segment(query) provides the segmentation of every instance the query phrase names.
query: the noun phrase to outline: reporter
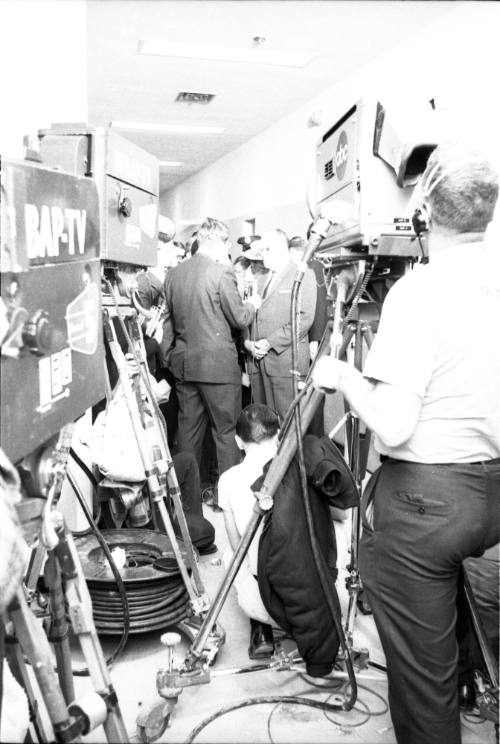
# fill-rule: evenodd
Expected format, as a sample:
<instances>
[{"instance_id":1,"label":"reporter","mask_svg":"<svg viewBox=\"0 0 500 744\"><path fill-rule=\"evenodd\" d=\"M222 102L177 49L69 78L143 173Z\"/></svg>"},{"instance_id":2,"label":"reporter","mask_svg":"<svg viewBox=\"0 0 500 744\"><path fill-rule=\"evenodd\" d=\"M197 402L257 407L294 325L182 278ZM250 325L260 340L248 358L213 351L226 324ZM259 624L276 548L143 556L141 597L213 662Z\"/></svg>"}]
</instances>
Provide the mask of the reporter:
<instances>
[{"instance_id":1,"label":"reporter","mask_svg":"<svg viewBox=\"0 0 500 744\"><path fill-rule=\"evenodd\" d=\"M439 146L429 159L422 181L422 210L429 226L429 264L410 271L395 284L386 298L377 335L362 374L342 361L324 358L319 361L313 376L315 386L339 389L376 436L376 447L385 459L368 484L363 499L363 534L360 550L361 573L387 660L390 709L399 744L457 744L461 741L457 686L457 643L455 634L457 585L461 564L468 556L479 556L499 539L498 498L500 483L500 349L490 335L500 316L500 263L498 247L485 244L485 230L492 219L498 195L498 176L484 156L464 146L452 143Z\"/></svg>"}]
</instances>

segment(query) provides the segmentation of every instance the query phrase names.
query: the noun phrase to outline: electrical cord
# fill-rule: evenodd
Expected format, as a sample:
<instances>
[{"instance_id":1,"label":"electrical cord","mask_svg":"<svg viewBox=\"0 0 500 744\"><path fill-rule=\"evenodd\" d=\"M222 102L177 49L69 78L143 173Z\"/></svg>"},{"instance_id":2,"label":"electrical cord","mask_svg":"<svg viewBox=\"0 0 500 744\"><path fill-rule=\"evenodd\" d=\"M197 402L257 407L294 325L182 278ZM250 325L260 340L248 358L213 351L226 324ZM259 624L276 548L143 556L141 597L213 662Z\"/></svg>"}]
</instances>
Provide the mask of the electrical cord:
<instances>
[{"instance_id":1,"label":"electrical cord","mask_svg":"<svg viewBox=\"0 0 500 744\"><path fill-rule=\"evenodd\" d=\"M69 473L67 474L68 481L75 494L92 530L94 533L108 561L116 582L122 603L124 623L123 633L116 648L106 661L108 668L112 666L122 653L127 643L130 629L130 616L128 600L124 583L108 546L96 524L81 492L78 485ZM73 676L89 676L89 668L73 670Z\"/></svg>"},{"instance_id":2,"label":"electrical cord","mask_svg":"<svg viewBox=\"0 0 500 744\"><path fill-rule=\"evenodd\" d=\"M337 633L340 643L345 655L346 665L351 687L351 693L342 706L345 710L350 710L356 701L357 693L357 686L350 651L346 642L340 616L340 607L338 597L334 587L332 590L330 575L316 538L308 489L302 438L302 429L300 407L296 405L294 412L298 459L302 494L307 524L313 556L320 581ZM298 295L305 270L299 270L292 289L291 302L291 327L292 345L291 350L292 368L295 372L298 355ZM295 379L295 390L297 390L297 383Z\"/></svg>"},{"instance_id":3,"label":"electrical cord","mask_svg":"<svg viewBox=\"0 0 500 744\"><path fill-rule=\"evenodd\" d=\"M267 719L267 729L270 742L274 744L274 740L271 731L271 720L278 707L283 704L302 705L319 709L331 723L346 728L354 728L363 725L372 717L382 715L388 712L387 702L383 696L363 685L358 685L359 689L364 689L382 701L385 707L379 711L372 711L366 702L360 700L356 701L365 709L356 707L352 709L365 715L364 719L355 723L348 723L341 720L333 720L328 713L339 711L339 707L328 703L333 693L324 701L312 700L301 696L309 691L305 690L294 696L268 696L256 698L250 698L246 700L220 709L204 719L190 732L186 740L186 744L191 744L203 730L211 723L224 715L244 707L266 704L275 704ZM322 688L324 693L326 688Z\"/></svg>"},{"instance_id":4,"label":"electrical cord","mask_svg":"<svg viewBox=\"0 0 500 744\"><path fill-rule=\"evenodd\" d=\"M191 744L201 732L208 725L220 717L236 710L246 707L263 704L293 704L306 706L333 712L339 710L339 706L330 704L322 701L318 701L307 698L292 696L266 696L257 698L250 698L235 704L220 709L204 719L191 731L186 740L186 744Z\"/></svg>"},{"instance_id":5,"label":"electrical cord","mask_svg":"<svg viewBox=\"0 0 500 744\"><path fill-rule=\"evenodd\" d=\"M352 710L361 713L366 716L360 720L354 723L349 723L338 719L336 720L329 715L327 711L323 711L323 714L328 721L336 725L341 726L344 728L354 728L359 727L365 724L371 717L368 705L363 701L358 698L357 703L363 706L364 710L356 706L353 706ZM327 699L327 703L331 696L331 695Z\"/></svg>"},{"instance_id":6,"label":"electrical cord","mask_svg":"<svg viewBox=\"0 0 500 744\"><path fill-rule=\"evenodd\" d=\"M98 484L96 479L93 473L87 465L71 447L69 453L69 454L84 473L86 475L92 486L94 493L97 492ZM88 529L80 530L72 530L72 535L79 537L84 537L92 532L92 527L89 525ZM97 509L97 513L94 519L95 523L98 524L101 516L101 505L99 502Z\"/></svg>"},{"instance_id":7,"label":"electrical cord","mask_svg":"<svg viewBox=\"0 0 500 744\"><path fill-rule=\"evenodd\" d=\"M480 725L486 722L487 719L482 716L483 715L472 713L462 713L463 719L467 722L474 725Z\"/></svg>"}]
</instances>

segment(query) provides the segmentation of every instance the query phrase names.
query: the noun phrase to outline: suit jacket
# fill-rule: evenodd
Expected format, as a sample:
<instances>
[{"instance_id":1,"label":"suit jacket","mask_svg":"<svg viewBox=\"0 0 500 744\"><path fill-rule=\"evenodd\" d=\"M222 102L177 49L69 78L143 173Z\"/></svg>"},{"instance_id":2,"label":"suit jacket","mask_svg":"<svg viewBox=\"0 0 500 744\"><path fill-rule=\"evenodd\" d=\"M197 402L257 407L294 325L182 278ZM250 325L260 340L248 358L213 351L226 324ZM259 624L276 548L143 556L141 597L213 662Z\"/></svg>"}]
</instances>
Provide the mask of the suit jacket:
<instances>
[{"instance_id":1,"label":"suit jacket","mask_svg":"<svg viewBox=\"0 0 500 744\"><path fill-rule=\"evenodd\" d=\"M259 363L261 369L270 377L289 377L291 372L291 320L290 316L292 287L297 273L297 267L291 260L271 286L249 329L244 332L244 337L253 341L266 338L272 347ZM308 332L314 320L316 301L316 279L312 270L307 268L298 298L299 314L298 368L302 376L306 374L309 366ZM249 373L255 370L255 361L249 357Z\"/></svg>"},{"instance_id":2,"label":"suit jacket","mask_svg":"<svg viewBox=\"0 0 500 744\"><path fill-rule=\"evenodd\" d=\"M197 254L169 271L165 281L165 293L167 313L162 344L162 355L165 366L169 367L177 380L212 383L241 383L241 375L236 348L231 329L241 329L247 327L254 315L254 308L251 304L242 302L237 286L236 278L232 267L217 263L202 253Z\"/></svg>"}]
</instances>

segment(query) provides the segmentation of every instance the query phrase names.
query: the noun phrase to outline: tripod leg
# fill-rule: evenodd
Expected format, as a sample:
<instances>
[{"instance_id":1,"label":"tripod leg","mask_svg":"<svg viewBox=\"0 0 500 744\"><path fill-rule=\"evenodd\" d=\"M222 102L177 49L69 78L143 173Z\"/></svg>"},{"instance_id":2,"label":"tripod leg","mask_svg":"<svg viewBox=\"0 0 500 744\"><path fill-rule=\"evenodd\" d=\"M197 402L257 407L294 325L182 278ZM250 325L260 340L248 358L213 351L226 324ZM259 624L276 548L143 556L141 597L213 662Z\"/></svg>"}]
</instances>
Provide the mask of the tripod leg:
<instances>
[{"instance_id":1,"label":"tripod leg","mask_svg":"<svg viewBox=\"0 0 500 744\"><path fill-rule=\"evenodd\" d=\"M102 724L109 742L128 742L128 736L117 699L106 664L93 619L91 599L73 538L71 534L66 528L62 517L57 527L59 542L54 550L61 568L66 588L66 597L68 604L68 609L73 629L78 638L88 666L90 676L95 690L105 701L108 715Z\"/></svg>"},{"instance_id":2,"label":"tripod leg","mask_svg":"<svg viewBox=\"0 0 500 744\"><path fill-rule=\"evenodd\" d=\"M50 603L51 625L49 639L53 644L56 657L58 678L67 704L69 705L75 698L71 658L68 635L69 629L64 602L64 597L59 568L53 551L49 551L47 562L45 568L45 578L50 594Z\"/></svg>"},{"instance_id":3,"label":"tripod leg","mask_svg":"<svg viewBox=\"0 0 500 744\"><path fill-rule=\"evenodd\" d=\"M142 381L147 391L150 404L152 408L152 414L151 425L156 431L161 449L162 456L167 465L166 477L168 486L168 492L173 501L175 513L180 530L187 556L187 562L192 571L192 579L202 600L200 609L204 609L208 603L208 597L203 597L205 590L199 571L192 544L182 504L181 495L177 478L171 456L166 433L166 424L151 386L143 338L137 316L133 316L130 320L131 332L131 343L135 343L135 350L139 357ZM163 522L163 512L161 512Z\"/></svg>"},{"instance_id":4,"label":"tripod leg","mask_svg":"<svg viewBox=\"0 0 500 744\"><path fill-rule=\"evenodd\" d=\"M33 727L34 734L38 742L49 742L51 737L46 730L42 719L40 713L37 697L33 688L26 666L21 648L18 639L14 636L6 636L6 658L13 676L16 681L23 689L25 693L28 705L30 725Z\"/></svg>"},{"instance_id":5,"label":"tripod leg","mask_svg":"<svg viewBox=\"0 0 500 744\"><path fill-rule=\"evenodd\" d=\"M145 436L145 432L136 400L131 384L124 356L117 340L114 328L109 318L105 312L104 317L104 329L111 353L117 368L128 411L145 471L149 490L151 498L158 504L162 520L164 524L182 577L191 601L193 608L199 608L200 598L196 589L192 583L179 546L164 503L165 490L161 485L158 474L158 470L153 461Z\"/></svg>"},{"instance_id":6,"label":"tripod leg","mask_svg":"<svg viewBox=\"0 0 500 744\"><path fill-rule=\"evenodd\" d=\"M227 596L259 525L263 515L258 509L254 513L246 529L234 554L226 573L207 614L204 619L198 634L195 640L188 651L193 661L201 656L205 647L208 638L226 600Z\"/></svg>"},{"instance_id":7,"label":"tripod leg","mask_svg":"<svg viewBox=\"0 0 500 744\"><path fill-rule=\"evenodd\" d=\"M33 668L56 738L63 738L69 740L65 735L70 728L71 723L67 706L59 686L58 678L53 668L53 661L49 643L41 625L32 614L27 605L22 587L17 593L9 609L9 614L13 622L22 649L32 663ZM80 737L71 739L75 741L80 741Z\"/></svg>"}]
</instances>

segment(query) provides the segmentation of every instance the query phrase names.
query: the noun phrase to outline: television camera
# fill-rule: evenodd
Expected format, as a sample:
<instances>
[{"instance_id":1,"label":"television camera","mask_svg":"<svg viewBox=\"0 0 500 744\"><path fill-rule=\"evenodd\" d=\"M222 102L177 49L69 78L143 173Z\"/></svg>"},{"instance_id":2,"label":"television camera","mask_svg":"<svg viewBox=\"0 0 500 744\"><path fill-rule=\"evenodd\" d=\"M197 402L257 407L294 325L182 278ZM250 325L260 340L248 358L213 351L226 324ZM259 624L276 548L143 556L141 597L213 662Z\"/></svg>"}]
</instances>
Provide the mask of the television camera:
<instances>
[{"instance_id":1,"label":"television camera","mask_svg":"<svg viewBox=\"0 0 500 744\"><path fill-rule=\"evenodd\" d=\"M416 262L427 262L426 225L414 196L415 188L426 167L428 158L439 143L448 138L447 123L433 105L419 116L412 113L406 118L375 100L363 99L346 112L321 138L317 147L317 208L319 215L328 213L338 199L350 208L351 215L341 224L329 223L324 228L324 239L316 250L316 255L324 264L329 281L330 295L335 303L333 330L331 337L331 353L352 362L358 369L362 369L364 351L370 347L385 296L392 284ZM479 707L484 716L498 724L498 671L482 626L473 592L464 569L464 589L477 643L483 658L487 679L476 680ZM345 444L348 461L361 493L370 442L370 431L361 432L358 417L344 402L346 413L342 421L346 426ZM358 550L360 527L358 509L353 509L350 561L346 583L350 597L345 628L348 639L352 638L356 604L363 612L364 606L358 567Z\"/></svg>"}]
</instances>

